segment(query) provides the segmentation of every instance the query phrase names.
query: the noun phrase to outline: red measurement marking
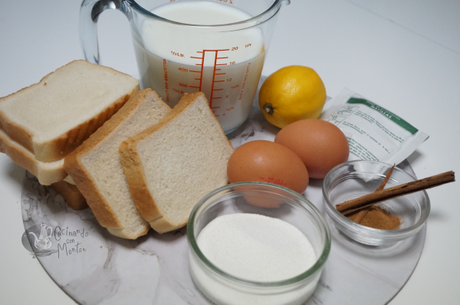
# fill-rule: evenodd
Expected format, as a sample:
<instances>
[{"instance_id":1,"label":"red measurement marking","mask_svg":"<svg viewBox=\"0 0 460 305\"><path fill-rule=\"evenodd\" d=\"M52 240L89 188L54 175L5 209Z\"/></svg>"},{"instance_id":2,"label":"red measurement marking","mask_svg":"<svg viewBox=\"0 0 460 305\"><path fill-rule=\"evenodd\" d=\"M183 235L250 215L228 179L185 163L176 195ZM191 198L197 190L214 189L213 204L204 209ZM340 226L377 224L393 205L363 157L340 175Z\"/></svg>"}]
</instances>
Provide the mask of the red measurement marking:
<instances>
[{"instance_id":1,"label":"red measurement marking","mask_svg":"<svg viewBox=\"0 0 460 305\"><path fill-rule=\"evenodd\" d=\"M199 66L201 67L200 71L199 88L199 89L197 90L202 91L202 83L204 67L204 61L205 55L204 51L198 51L198 53L202 53L201 62L201 64Z\"/></svg>"},{"instance_id":2,"label":"red measurement marking","mask_svg":"<svg viewBox=\"0 0 460 305\"><path fill-rule=\"evenodd\" d=\"M217 54L218 52L216 51L214 62L213 71L212 83L211 90L210 104L211 108L215 108L217 107L212 107L212 103L214 100L214 88L216 73L217 62L218 58Z\"/></svg>"},{"instance_id":3,"label":"red measurement marking","mask_svg":"<svg viewBox=\"0 0 460 305\"><path fill-rule=\"evenodd\" d=\"M195 86L189 86L192 88L196 88L201 92L203 88L203 76L205 61L206 54L213 53L215 54L214 59L213 71L212 76L211 90L209 100L210 105L211 109L217 109L221 107L213 107L212 103L215 100L220 99L223 97L214 96L214 92L223 90L223 88L215 88L215 84L223 82L226 80L217 80L216 77L224 75L227 73L221 72L220 66L226 66L228 63L219 63L218 60L224 60L228 59L228 56L219 56L219 52L230 51L230 49L215 49L213 50L207 50L197 51L197 54L200 54L200 56L190 56L190 58L199 60L199 63L196 63L195 66L200 67L200 70L190 70L191 72L200 73L200 78L195 78L195 80L199 81L199 85Z\"/></svg>"}]
</instances>

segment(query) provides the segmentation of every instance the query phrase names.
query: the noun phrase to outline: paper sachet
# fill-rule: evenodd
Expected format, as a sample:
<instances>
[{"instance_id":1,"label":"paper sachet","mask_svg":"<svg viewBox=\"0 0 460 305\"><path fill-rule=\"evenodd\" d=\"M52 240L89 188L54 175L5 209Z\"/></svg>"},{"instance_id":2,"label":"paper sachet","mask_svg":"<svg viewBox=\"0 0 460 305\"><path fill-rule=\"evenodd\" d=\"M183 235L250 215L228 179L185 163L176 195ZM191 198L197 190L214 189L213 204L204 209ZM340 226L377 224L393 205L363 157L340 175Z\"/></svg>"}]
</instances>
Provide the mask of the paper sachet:
<instances>
[{"instance_id":1,"label":"paper sachet","mask_svg":"<svg viewBox=\"0 0 460 305\"><path fill-rule=\"evenodd\" d=\"M350 149L350 153L349 160L370 160L379 161L391 164L399 164L414 152L429 136L416 128L403 119L392 112L368 100L356 93L348 89L344 89L335 97L327 103L331 105L321 114L320 119L328 121L334 124L340 128L347 138Z\"/></svg>"}]
</instances>

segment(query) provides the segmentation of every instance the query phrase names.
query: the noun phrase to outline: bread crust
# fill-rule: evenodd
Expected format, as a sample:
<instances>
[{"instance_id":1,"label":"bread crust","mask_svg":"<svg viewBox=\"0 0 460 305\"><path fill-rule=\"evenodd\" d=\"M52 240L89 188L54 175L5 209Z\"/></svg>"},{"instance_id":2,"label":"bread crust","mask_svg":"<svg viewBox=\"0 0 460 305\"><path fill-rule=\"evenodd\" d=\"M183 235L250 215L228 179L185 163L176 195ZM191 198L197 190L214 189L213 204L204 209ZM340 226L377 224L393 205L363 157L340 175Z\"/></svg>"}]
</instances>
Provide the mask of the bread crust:
<instances>
[{"instance_id":1,"label":"bread crust","mask_svg":"<svg viewBox=\"0 0 460 305\"><path fill-rule=\"evenodd\" d=\"M121 143L119 150L120 158L124 168L124 172L128 183L131 195L132 196L137 208L144 219L150 223L153 220L162 216L149 192L145 178L144 170L143 169L140 158L137 153L136 143L133 142L132 138L129 138Z\"/></svg>"},{"instance_id":2,"label":"bread crust","mask_svg":"<svg viewBox=\"0 0 460 305\"><path fill-rule=\"evenodd\" d=\"M63 160L57 161L47 164L44 162L39 161L27 150L17 143L10 139L7 135L0 131L0 152L4 153L10 157L13 162L27 170L38 179L39 183L43 185L49 185L63 179L68 175L64 168L64 164Z\"/></svg>"},{"instance_id":3,"label":"bread crust","mask_svg":"<svg viewBox=\"0 0 460 305\"><path fill-rule=\"evenodd\" d=\"M156 131L167 125L171 121L180 115L185 109L191 105L198 95L205 95L199 92L185 95L177 105L164 117L162 121L157 124L153 125L136 135L122 142L119 151L131 193L138 209L142 216L149 222L151 227L158 233L162 233L178 229L186 224L183 224L179 227L174 226L166 220L164 218L155 201L151 195L148 189L146 178L140 158L137 149L138 142L144 139Z\"/></svg>"},{"instance_id":4,"label":"bread crust","mask_svg":"<svg viewBox=\"0 0 460 305\"><path fill-rule=\"evenodd\" d=\"M75 210L80 210L84 209L88 207L86 200L76 186L69 183L63 180L51 185L54 190L66 200L68 206Z\"/></svg>"},{"instance_id":5,"label":"bread crust","mask_svg":"<svg viewBox=\"0 0 460 305\"><path fill-rule=\"evenodd\" d=\"M64 167L73 179L77 187L86 199L88 204L93 211L100 224L104 227L108 228L112 234L125 238L136 238L138 237L116 235L122 233L121 223L117 216L110 205L100 191L92 177L80 159L86 154L93 150L129 116L135 111L138 104L144 100L148 90L143 90L138 92L116 113L107 121L81 145L65 158ZM142 234L147 234L147 230Z\"/></svg>"},{"instance_id":6,"label":"bread crust","mask_svg":"<svg viewBox=\"0 0 460 305\"><path fill-rule=\"evenodd\" d=\"M157 124L151 126L135 136L128 139L122 142L119 150L127 179L131 192L137 207L143 217L149 222L151 227L158 233L164 233L178 229L186 225L187 221L175 225L166 220L148 189L146 178L141 161L138 153L137 146L139 142L145 139L153 133L168 125L172 121L176 119L179 115L194 103L197 98L202 97L206 99L202 92L187 93L183 96L178 104L164 117L162 121ZM231 142L225 137L229 146L233 149ZM219 127L220 124L213 114L213 116Z\"/></svg>"},{"instance_id":7,"label":"bread crust","mask_svg":"<svg viewBox=\"0 0 460 305\"><path fill-rule=\"evenodd\" d=\"M30 132L24 129L19 125L10 121L0 110L0 129L6 133L8 137L26 149L33 154L32 135ZM1 102L3 98L0 98L0 104Z\"/></svg>"},{"instance_id":8,"label":"bread crust","mask_svg":"<svg viewBox=\"0 0 460 305\"><path fill-rule=\"evenodd\" d=\"M121 226L121 224L110 206L99 191L97 186L82 163L81 158L85 151L78 149L86 143L85 141L81 146L65 157L64 162L64 167L75 183L75 184L82 194L86 199L88 204L96 217L101 226L108 228L117 228ZM87 141L88 141L92 138L90 137Z\"/></svg>"},{"instance_id":9,"label":"bread crust","mask_svg":"<svg viewBox=\"0 0 460 305\"><path fill-rule=\"evenodd\" d=\"M78 125L48 142L42 143L38 143L34 142L33 136L32 132L26 129L19 124L11 121L4 113L0 111L0 128L13 140L21 145L35 155L35 158L40 161L47 162L57 161L63 158L81 144L85 140L125 104L133 93L139 90L139 83L132 91L119 98L97 115L90 119ZM49 76L55 73L59 70L76 62L87 62L84 60L74 60L43 77L38 83L33 84L7 96L0 98L0 103L15 94L22 91L29 90L34 87L43 85ZM117 71L109 67L103 67L124 75L128 74Z\"/></svg>"},{"instance_id":10,"label":"bread crust","mask_svg":"<svg viewBox=\"0 0 460 305\"><path fill-rule=\"evenodd\" d=\"M167 232L180 228L186 225L186 221L177 226L174 226L164 218L155 201L148 190L147 183L141 160L137 152L137 141L130 137L129 139L121 143L119 151L124 169L124 172L128 182L131 194L136 205L143 218L149 222L151 227L157 232L161 234Z\"/></svg>"},{"instance_id":11,"label":"bread crust","mask_svg":"<svg viewBox=\"0 0 460 305\"><path fill-rule=\"evenodd\" d=\"M122 106L127 102L132 94L140 88L138 86L136 90L132 90L130 93L123 96L105 109L95 117L82 123L69 131L56 138L51 143L36 144L33 149L36 155L38 160L57 160L63 158L79 146L93 133L116 113L117 113Z\"/></svg>"},{"instance_id":12,"label":"bread crust","mask_svg":"<svg viewBox=\"0 0 460 305\"><path fill-rule=\"evenodd\" d=\"M200 96L205 97L205 95L201 92L196 92L194 93L185 93L183 97L181 98L179 103L175 106L172 111L165 116L162 121L157 124L151 126L135 136L130 138L134 140L136 143L144 139L150 135L154 132L169 124L169 122L173 120L178 116L187 108L191 106L196 99ZM217 119L216 120L218 123Z\"/></svg>"}]
</instances>

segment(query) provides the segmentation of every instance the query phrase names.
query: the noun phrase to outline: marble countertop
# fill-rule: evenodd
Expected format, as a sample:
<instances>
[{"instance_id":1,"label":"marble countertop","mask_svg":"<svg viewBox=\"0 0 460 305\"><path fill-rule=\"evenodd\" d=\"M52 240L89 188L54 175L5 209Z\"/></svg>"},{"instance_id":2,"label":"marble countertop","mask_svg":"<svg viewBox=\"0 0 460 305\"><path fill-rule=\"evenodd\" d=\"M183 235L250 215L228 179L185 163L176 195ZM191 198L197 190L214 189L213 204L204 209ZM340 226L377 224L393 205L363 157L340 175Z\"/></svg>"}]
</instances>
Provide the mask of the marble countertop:
<instances>
[{"instance_id":1,"label":"marble countertop","mask_svg":"<svg viewBox=\"0 0 460 305\"><path fill-rule=\"evenodd\" d=\"M298 64L313 67L323 79L329 96L335 96L346 86L378 104L396 113L431 136L407 159L418 177L425 177L449 170L460 172L460 142L457 135L460 131L460 104L458 100L460 93L460 3L455 1L402 0L398 1L352 0L292 0L290 5L282 8L262 75L267 75L284 66ZM49 72L75 59L82 58L78 36L78 16L80 1L37 1L26 0L9 2L0 13L0 96L5 96L38 81ZM7 156L0 154L0 190L2 203L0 207L0 241L4 247L0 255L1 285L0 304L75 304L74 300L56 284L37 259L33 258L21 242L24 228L21 200L24 170L13 164ZM420 260L408 282L389 304L456 304L460 302L460 266L457 262L460 255L460 207L456 202L459 192L455 183L428 191L433 208L427 222L425 243ZM100 46L103 64L138 77L127 20L120 12L110 11L101 15L99 23Z\"/></svg>"}]
</instances>

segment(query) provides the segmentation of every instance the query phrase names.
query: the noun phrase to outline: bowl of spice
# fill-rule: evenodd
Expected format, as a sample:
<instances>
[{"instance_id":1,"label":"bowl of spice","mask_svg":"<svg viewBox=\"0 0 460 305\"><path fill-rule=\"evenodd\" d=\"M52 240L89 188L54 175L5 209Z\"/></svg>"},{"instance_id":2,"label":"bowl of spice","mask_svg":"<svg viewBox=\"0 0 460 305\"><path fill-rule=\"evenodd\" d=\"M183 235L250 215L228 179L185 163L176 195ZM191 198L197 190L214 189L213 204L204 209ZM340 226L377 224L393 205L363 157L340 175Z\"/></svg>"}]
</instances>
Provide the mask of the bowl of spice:
<instances>
[{"instance_id":1,"label":"bowl of spice","mask_svg":"<svg viewBox=\"0 0 460 305\"><path fill-rule=\"evenodd\" d=\"M360 243L373 246L380 246L392 244L414 235L422 228L430 212L430 201L425 189L444 183L452 178L452 172L417 180L414 176L399 168L383 162L358 160L342 163L331 170L324 179L322 190L326 213L330 218L337 229L350 238Z\"/></svg>"},{"instance_id":2,"label":"bowl of spice","mask_svg":"<svg viewBox=\"0 0 460 305\"><path fill-rule=\"evenodd\" d=\"M304 197L298 193L278 185L261 182L241 182L227 185L213 191L200 200L191 213L187 227L187 236L189 244L189 268L193 281L204 296L214 304L302 304L311 297L315 290L330 251L331 241L329 227L318 209Z\"/></svg>"}]
</instances>

